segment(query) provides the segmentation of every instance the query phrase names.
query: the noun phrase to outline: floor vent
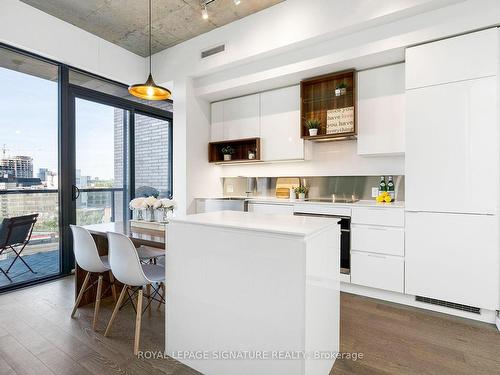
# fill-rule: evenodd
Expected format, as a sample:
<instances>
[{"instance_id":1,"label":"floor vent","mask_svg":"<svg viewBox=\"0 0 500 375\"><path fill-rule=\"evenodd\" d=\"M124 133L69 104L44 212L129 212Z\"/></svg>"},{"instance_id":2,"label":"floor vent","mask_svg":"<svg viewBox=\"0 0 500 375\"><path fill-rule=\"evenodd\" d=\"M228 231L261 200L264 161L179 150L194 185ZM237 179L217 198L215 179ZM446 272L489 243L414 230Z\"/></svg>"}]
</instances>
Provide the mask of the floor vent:
<instances>
[{"instance_id":1,"label":"floor vent","mask_svg":"<svg viewBox=\"0 0 500 375\"><path fill-rule=\"evenodd\" d=\"M459 304L451 302L420 296L416 296L416 301L440 306L454 309L458 310L472 313L476 314L480 314L480 308L466 305Z\"/></svg>"},{"instance_id":2,"label":"floor vent","mask_svg":"<svg viewBox=\"0 0 500 375\"><path fill-rule=\"evenodd\" d=\"M223 44L218 46L202 51L201 54L201 59L206 58L225 51L225 44Z\"/></svg>"}]
</instances>

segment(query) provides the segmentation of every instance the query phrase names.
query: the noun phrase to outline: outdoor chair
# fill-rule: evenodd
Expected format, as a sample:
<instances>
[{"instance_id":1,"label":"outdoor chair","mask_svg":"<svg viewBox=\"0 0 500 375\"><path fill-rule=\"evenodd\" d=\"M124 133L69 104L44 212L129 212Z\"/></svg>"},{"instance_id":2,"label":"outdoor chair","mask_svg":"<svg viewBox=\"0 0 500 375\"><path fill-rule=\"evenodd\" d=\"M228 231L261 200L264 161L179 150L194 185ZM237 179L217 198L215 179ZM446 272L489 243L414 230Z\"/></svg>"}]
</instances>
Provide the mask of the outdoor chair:
<instances>
[{"instance_id":1,"label":"outdoor chair","mask_svg":"<svg viewBox=\"0 0 500 375\"><path fill-rule=\"evenodd\" d=\"M21 216L8 218L4 218L0 226L0 256L12 252L16 255L6 270L0 267L0 271L5 275L10 282L12 282L11 278L8 274L15 263L18 259L23 262L26 267L33 273L36 274L36 273L21 256L22 253L26 246L30 241L34 226L38 218L38 214L32 214Z\"/></svg>"}]
</instances>

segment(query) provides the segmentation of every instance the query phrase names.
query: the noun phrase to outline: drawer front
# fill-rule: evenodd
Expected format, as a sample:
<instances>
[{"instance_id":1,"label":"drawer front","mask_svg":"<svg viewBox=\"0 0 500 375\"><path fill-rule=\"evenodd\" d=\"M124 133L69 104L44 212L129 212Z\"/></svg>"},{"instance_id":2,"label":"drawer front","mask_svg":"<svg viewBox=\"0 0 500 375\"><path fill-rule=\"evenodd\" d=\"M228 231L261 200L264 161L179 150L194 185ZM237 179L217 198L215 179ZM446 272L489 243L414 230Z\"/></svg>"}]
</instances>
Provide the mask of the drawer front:
<instances>
[{"instance_id":1,"label":"drawer front","mask_svg":"<svg viewBox=\"0 0 500 375\"><path fill-rule=\"evenodd\" d=\"M351 283L365 286L403 293L404 291L404 258L400 257L351 251Z\"/></svg>"},{"instance_id":2,"label":"drawer front","mask_svg":"<svg viewBox=\"0 0 500 375\"><path fill-rule=\"evenodd\" d=\"M289 205L275 204L250 203L249 203L248 206L248 212L260 213L269 214L276 214L293 215L293 206Z\"/></svg>"},{"instance_id":3,"label":"drawer front","mask_svg":"<svg viewBox=\"0 0 500 375\"><path fill-rule=\"evenodd\" d=\"M395 227L370 226L358 225L352 225L351 230L351 246L352 250L399 256L404 256L404 229Z\"/></svg>"},{"instance_id":4,"label":"drawer front","mask_svg":"<svg viewBox=\"0 0 500 375\"><path fill-rule=\"evenodd\" d=\"M395 208L373 207L367 207L365 208L352 208L352 218L351 222L354 224L377 225L380 226L389 226L404 227L404 208Z\"/></svg>"}]
</instances>

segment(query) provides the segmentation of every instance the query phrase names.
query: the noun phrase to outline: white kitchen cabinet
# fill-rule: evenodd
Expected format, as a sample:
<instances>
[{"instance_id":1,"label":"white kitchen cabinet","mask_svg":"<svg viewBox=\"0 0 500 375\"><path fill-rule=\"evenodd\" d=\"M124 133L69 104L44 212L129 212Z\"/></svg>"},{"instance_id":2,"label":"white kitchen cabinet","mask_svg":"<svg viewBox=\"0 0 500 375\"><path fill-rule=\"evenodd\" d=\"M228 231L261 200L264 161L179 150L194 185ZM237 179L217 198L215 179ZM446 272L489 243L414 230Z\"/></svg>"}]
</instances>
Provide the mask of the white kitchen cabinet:
<instances>
[{"instance_id":1,"label":"white kitchen cabinet","mask_svg":"<svg viewBox=\"0 0 500 375\"><path fill-rule=\"evenodd\" d=\"M241 97L218 102L212 103L211 108L211 141L214 142L218 141L231 140L260 137L260 93Z\"/></svg>"},{"instance_id":2,"label":"white kitchen cabinet","mask_svg":"<svg viewBox=\"0 0 500 375\"><path fill-rule=\"evenodd\" d=\"M351 283L365 286L403 293L404 291L404 258L397 256L393 256L355 251L351 251Z\"/></svg>"},{"instance_id":3,"label":"white kitchen cabinet","mask_svg":"<svg viewBox=\"0 0 500 375\"><path fill-rule=\"evenodd\" d=\"M500 307L500 294L498 236L498 220L496 216L488 215L477 215L434 213L415 213L411 212L406 214L405 275L406 293L477 307L496 310Z\"/></svg>"},{"instance_id":4,"label":"white kitchen cabinet","mask_svg":"<svg viewBox=\"0 0 500 375\"><path fill-rule=\"evenodd\" d=\"M404 228L375 226L357 225L351 225L351 250L360 251L391 255L400 256L404 256Z\"/></svg>"},{"instance_id":5,"label":"white kitchen cabinet","mask_svg":"<svg viewBox=\"0 0 500 375\"><path fill-rule=\"evenodd\" d=\"M497 88L498 82L496 76L428 87L407 91L406 146L406 179L405 183L406 195L406 210L469 213L495 213L497 208L498 184L498 149Z\"/></svg>"},{"instance_id":6,"label":"white kitchen cabinet","mask_svg":"<svg viewBox=\"0 0 500 375\"><path fill-rule=\"evenodd\" d=\"M358 95L357 110L358 114L357 121L358 132L357 151L358 155L376 155L403 154L405 150L405 139L404 135L405 121L405 63L378 68L359 72L357 76L357 83Z\"/></svg>"},{"instance_id":7,"label":"white kitchen cabinet","mask_svg":"<svg viewBox=\"0 0 500 375\"><path fill-rule=\"evenodd\" d=\"M304 144L300 134L300 85L280 89L263 92L260 96L261 116L261 160L281 160L304 159Z\"/></svg>"},{"instance_id":8,"label":"white kitchen cabinet","mask_svg":"<svg viewBox=\"0 0 500 375\"><path fill-rule=\"evenodd\" d=\"M354 207L352 210L352 216L351 220L352 224L359 224L383 226L387 226L404 227L404 208L384 207L374 206L376 207Z\"/></svg>"},{"instance_id":9,"label":"white kitchen cabinet","mask_svg":"<svg viewBox=\"0 0 500 375\"><path fill-rule=\"evenodd\" d=\"M293 205L276 204L254 203L249 202L248 207L248 212L260 213L265 214L274 214L293 215L294 210Z\"/></svg>"},{"instance_id":10,"label":"white kitchen cabinet","mask_svg":"<svg viewBox=\"0 0 500 375\"><path fill-rule=\"evenodd\" d=\"M452 82L496 75L498 70L498 28L489 29L410 48L406 49L406 88L409 89Z\"/></svg>"},{"instance_id":11,"label":"white kitchen cabinet","mask_svg":"<svg viewBox=\"0 0 500 375\"><path fill-rule=\"evenodd\" d=\"M255 94L228 100L223 102L224 112L224 140L228 140L249 138L260 137L260 111L259 94Z\"/></svg>"},{"instance_id":12,"label":"white kitchen cabinet","mask_svg":"<svg viewBox=\"0 0 500 375\"><path fill-rule=\"evenodd\" d=\"M211 104L211 142L224 141L224 102L216 102Z\"/></svg>"}]
</instances>

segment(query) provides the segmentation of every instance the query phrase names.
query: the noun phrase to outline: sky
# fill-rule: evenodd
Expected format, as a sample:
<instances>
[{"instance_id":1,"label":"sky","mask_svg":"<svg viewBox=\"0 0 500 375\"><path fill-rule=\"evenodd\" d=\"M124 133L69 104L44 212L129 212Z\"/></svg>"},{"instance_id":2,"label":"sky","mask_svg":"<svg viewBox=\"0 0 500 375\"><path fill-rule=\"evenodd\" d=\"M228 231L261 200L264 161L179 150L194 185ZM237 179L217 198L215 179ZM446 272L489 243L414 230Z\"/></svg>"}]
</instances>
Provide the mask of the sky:
<instances>
[{"instance_id":1,"label":"sky","mask_svg":"<svg viewBox=\"0 0 500 375\"><path fill-rule=\"evenodd\" d=\"M4 143L7 150L6 156L25 155L33 157L34 161L34 174L36 178L39 168L46 168L57 171L58 159L57 146L58 128L57 83L48 80L6 69L0 67L0 134L0 157L3 157L2 151ZM112 179L114 174L113 164L114 150L114 111L112 107L77 99L76 107L76 122L77 168L81 169L81 174L104 179Z\"/></svg>"}]
</instances>

